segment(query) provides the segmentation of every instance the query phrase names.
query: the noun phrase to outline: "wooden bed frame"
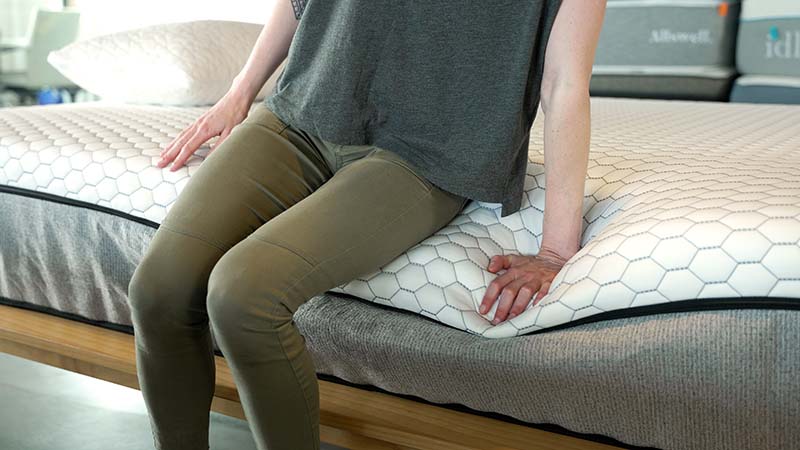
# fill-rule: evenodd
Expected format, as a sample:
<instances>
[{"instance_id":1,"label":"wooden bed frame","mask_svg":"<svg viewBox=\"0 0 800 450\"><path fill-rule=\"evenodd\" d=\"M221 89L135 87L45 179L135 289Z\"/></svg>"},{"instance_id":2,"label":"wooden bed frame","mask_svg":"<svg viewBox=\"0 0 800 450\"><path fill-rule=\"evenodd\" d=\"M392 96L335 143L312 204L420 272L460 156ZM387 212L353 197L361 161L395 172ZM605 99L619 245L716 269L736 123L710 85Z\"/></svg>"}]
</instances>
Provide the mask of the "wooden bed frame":
<instances>
[{"instance_id":1,"label":"wooden bed frame","mask_svg":"<svg viewBox=\"0 0 800 450\"><path fill-rule=\"evenodd\" d=\"M320 403L321 441L354 450L597 450L620 448L613 446L446 408L387 394L320 380ZM0 304L0 351L28 359L132 388L139 389L136 373L133 335L39 312ZM215 355L217 372L215 396L212 403L212 410L230 416L245 419L232 376L224 358Z\"/></svg>"}]
</instances>

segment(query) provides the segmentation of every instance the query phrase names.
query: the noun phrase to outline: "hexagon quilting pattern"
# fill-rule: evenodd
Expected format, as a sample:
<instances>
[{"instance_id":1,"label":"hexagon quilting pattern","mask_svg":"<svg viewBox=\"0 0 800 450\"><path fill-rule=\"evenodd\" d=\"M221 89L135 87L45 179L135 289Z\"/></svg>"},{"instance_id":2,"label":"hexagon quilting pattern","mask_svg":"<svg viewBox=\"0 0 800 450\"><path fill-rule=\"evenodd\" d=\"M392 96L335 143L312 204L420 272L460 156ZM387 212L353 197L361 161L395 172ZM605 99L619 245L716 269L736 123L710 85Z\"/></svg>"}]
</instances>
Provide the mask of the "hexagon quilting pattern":
<instances>
[{"instance_id":1,"label":"hexagon quilting pattern","mask_svg":"<svg viewBox=\"0 0 800 450\"><path fill-rule=\"evenodd\" d=\"M385 266L332 289L381 304L411 311L460 329L496 339L524 334L609 311L681 300L755 297L800 298L800 110L797 106L608 98L592 97L592 141L583 202L581 246L553 280L547 296L515 318L493 326L490 321L497 307L482 315L476 312L487 286L496 275L484 270L492 254L537 254L541 242L545 191L542 112L532 129L523 207L519 212L501 219L500 204L472 201L450 223ZM160 222L208 151L205 144L185 166L174 173L154 166L160 149L207 108L95 103L0 109L0 183L71 198Z\"/></svg>"}]
</instances>

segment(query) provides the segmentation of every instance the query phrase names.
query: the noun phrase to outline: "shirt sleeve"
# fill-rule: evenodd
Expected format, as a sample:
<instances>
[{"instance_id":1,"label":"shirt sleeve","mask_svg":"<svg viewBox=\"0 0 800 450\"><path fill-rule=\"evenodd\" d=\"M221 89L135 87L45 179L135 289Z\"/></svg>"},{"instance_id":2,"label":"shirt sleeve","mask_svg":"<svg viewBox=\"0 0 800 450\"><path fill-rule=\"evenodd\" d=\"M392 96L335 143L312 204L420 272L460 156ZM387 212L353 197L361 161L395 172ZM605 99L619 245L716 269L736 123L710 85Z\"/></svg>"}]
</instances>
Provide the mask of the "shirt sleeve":
<instances>
[{"instance_id":1,"label":"shirt sleeve","mask_svg":"<svg viewBox=\"0 0 800 450\"><path fill-rule=\"evenodd\" d=\"M294 10L295 16L298 21L301 17L308 1L309 0L291 0L292 5Z\"/></svg>"}]
</instances>

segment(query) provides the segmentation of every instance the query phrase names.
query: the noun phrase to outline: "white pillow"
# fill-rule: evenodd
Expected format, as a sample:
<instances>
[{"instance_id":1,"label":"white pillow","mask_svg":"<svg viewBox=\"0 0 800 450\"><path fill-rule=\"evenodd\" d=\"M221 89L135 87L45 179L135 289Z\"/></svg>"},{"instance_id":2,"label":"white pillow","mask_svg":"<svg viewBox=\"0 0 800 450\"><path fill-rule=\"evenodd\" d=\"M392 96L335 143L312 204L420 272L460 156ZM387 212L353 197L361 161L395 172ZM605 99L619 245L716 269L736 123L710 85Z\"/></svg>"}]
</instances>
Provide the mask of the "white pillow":
<instances>
[{"instance_id":1,"label":"white pillow","mask_svg":"<svg viewBox=\"0 0 800 450\"><path fill-rule=\"evenodd\" d=\"M216 20L199 20L155 25L79 40L49 54L46 60L66 77L82 88L106 100L128 103L190 106L215 104L228 90L234 78L242 69L263 27L261 24ZM283 61L258 94L256 100L260 100L273 89L276 80L282 69Z\"/></svg>"}]
</instances>

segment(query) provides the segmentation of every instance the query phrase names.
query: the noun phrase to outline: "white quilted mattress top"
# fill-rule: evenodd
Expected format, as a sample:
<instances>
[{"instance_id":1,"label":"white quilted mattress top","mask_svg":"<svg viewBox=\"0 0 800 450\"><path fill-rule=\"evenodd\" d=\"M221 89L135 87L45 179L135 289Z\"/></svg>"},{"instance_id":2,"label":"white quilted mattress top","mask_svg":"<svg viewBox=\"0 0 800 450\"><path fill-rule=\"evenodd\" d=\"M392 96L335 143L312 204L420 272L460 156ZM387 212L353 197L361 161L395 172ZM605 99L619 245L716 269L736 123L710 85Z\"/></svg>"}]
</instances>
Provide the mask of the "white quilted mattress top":
<instances>
[{"instance_id":1,"label":"white quilted mattress top","mask_svg":"<svg viewBox=\"0 0 800 450\"><path fill-rule=\"evenodd\" d=\"M546 296L514 319L491 325L496 307L484 315L477 312L484 292L495 275L485 269L494 254L536 254L541 238L544 200L543 117L541 110L532 130L523 210L501 219L499 204L471 201L452 222L384 267L332 289L389 306L412 311L454 327L495 339L520 335L612 311L693 299L698 305L718 299L738 300L751 305L767 298L800 301L800 106L632 99L592 97L592 138L583 208L584 226L580 251L572 257L554 279ZM167 143L207 108L134 105L100 102L0 109L0 184L74 199L159 223L209 149L205 145L182 168L174 172L155 167L161 145Z\"/></svg>"}]
</instances>

